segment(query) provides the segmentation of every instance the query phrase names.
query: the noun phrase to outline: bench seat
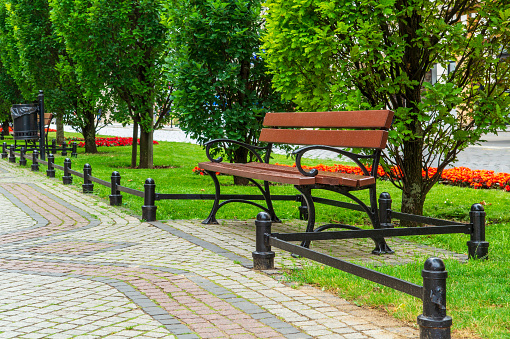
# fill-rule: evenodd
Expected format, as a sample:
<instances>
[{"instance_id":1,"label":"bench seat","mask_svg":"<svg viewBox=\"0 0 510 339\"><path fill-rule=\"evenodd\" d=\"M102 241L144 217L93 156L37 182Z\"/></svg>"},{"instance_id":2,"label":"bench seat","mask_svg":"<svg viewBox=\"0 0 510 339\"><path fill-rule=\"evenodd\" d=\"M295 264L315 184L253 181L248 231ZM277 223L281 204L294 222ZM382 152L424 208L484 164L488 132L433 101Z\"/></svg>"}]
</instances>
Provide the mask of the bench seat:
<instances>
[{"instance_id":1,"label":"bench seat","mask_svg":"<svg viewBox=\"0 0 510 339\"><path fill-rule=\"evenodd\" d=\"M204 162L198 164L199 167L209 171L219 172L225 174L249 178L264 180L281 183L297 185L306 185L317 184L346 186L356 188L361 188L375 184L375 178L372 176L367 176L343 173L321 171L314 177L307 177L302 175L297 168L278 165L255 162L245 163L247 164L224 163Z\"/></svg>"}]
</instances>

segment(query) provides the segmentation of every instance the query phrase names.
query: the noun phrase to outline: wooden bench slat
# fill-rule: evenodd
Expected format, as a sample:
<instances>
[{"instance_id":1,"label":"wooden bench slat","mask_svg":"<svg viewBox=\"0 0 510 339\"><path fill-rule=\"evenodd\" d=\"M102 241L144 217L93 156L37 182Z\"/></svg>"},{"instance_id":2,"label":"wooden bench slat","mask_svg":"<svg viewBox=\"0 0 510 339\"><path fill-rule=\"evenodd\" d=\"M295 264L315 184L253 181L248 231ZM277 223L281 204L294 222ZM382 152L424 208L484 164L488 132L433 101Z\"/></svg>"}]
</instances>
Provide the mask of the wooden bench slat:
<instances>
[{"instance_id":1,"label":"wooden bench slat","mask_svg":"<svg viewBox=\"0 0 510 339\"><path fill-rule=\"evenodd\" d=\"M307 145L324 145L336 147L370 148L375 149L384 149L386 146L388 132L383 130L294 130L280 129L264 128L261 132L259 139L261 142Z\"/></svg>"},{"instance_id":2,"label":"wooden bench slat","mask_svg":"<svg viewBox=\"0 0 510 339\"><path fill-rule=\"evenodd\" d=\"M281 171L272 171L246 166L246 164L226 163L203 162L198 164L199 167L207 170L231 175L275 182L297 185L310 185L315 183L315 178L311 177L307 177L300 174L289 173Z\"/></svg>"},{"instance_id":3,"label":"wooden bench slat","mask_svg":"<svg viewBox=\"0 0 510 339\"><path fill-rule=\"evenodd\" d=\"M346 186L353 187L362 187L374 184L375 182L375 178L371 176L358 175L354 174L340 173L320 171L315 178L317 184L336 185ZM291 173L300 173L296 167L289 167L263 163L253 162L245 164L247 166L275 171L281 171Z\"/></svg>"},{"instance_id":4,"label":"wooden bench slat","mask_svg":"<svg viewBox=\"0 0 510 339\"><path fill-rule=\"evenodd\" d=\"M44 113L44 126L49 127L50 124L53 117L53 113Z\"/></svg>"},{"instance_id":5,"label":"wooden bench slat","mask_svg":"<svg viewBox=\"0 0 510 339\"><path fill-rule=\"evenodd\" d=\"M393 112L389 110L373 110L369 111L325 112L304 112L282 113L267 113L264 120L264 126L294 127L325 128L362 128L385 129L389 129L391 125L393 117Z\"/></svg>"}]
</instances>

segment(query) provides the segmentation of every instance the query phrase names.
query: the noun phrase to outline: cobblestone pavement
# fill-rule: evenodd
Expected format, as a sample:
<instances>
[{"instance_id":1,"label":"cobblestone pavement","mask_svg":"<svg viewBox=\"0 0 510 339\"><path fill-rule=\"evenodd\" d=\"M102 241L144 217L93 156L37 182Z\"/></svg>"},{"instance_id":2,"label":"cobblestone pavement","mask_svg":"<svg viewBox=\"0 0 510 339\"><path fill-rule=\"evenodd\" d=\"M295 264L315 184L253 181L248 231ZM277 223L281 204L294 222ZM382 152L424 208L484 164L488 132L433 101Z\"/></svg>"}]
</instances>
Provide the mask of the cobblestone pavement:
<instances>
[{"instance_id":1,"label":"cobblestone pavement","mask_svg":"<svg viewBox=\"0 0 510 339\"><path fill-rule=\"evenodd\" d=\"M281 268L285 266L300 266L304 259L295 259L277 250L277 269L265 272L254 271L250 267L254 246L254 222L226 220L214 227L202 225L199 220L177 220L146 223L90 195L85 195L57 181L0 159L0 281L0 338L313 338L415 338L419 336L415 326L402 323L379 311L358 307L332 294L308 286L298 287L287 284L281 279ZM359 261L396 264L434 253L434 249L394 240L389 244L397 250L398 255L377 257L370 254L371 245L363 241L357 241L329 244L327 249L316 246L318 250ZM290 230L302 227L299 221L275 226L275 230ZM454 257L464 261L464 256L444 251L435 251L436 255Z\"/></svg>"}]
</instances>

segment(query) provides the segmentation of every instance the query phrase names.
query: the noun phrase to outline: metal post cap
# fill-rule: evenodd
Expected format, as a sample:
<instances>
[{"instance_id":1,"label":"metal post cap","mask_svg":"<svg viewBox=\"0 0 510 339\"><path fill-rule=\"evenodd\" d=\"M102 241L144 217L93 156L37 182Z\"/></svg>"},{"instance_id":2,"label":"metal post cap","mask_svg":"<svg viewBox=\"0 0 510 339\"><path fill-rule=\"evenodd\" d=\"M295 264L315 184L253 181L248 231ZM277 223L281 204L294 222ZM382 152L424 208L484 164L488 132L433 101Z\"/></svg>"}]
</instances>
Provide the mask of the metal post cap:
<instances>
[{"instance_id":1,"label":"metal post cap","mask_svg":"<svg viewBox=\"0 0 510 339\"><path fill-rule=\"evenodd\" d=\"M480 203L476 203L471 206L471 211L484 211L484 209L483 205L479 204Z\"/></svg>"},{"instance_id":2,"label":"metal post cap","mask_svg":"<svg viewBox=\"0 0 510 339\"><path fill-rule=\"evenodd\" d=\"M424 264L424 269L428 271L445 271L445 266L444 261L439 258L435 257L431 257L426 260Z\"/></svg>"},{"instance_id":3,"label":"metal post cap","mask_svg":"<svg viewBox=\"0 0 510 339\"><path fill-rule=\"evenodd\" d=\"M266 212L259 212L257 215L256 220L259 221L271 221L271 219L270 215Z\"/></svg>"},{"instance_id":4,"label":"metal post cap","mask_svg":"<svg viewBox=\"0 0 510 339\"><path fill-rule=\"evenodd\" d=\"M391 197L389 193L387 192L382 192L379 197L381 199L391 199Z\"/></svg>"},{"instance_id":5,"label":"metal post cap","mask_svg":"<svg viewBox=\"0 0 510 339\"><path fill-rule=\"evenodd\" d=\"M90 169L91 167L92 166L88 163L85 163L87 164L84 164L84 169Z\"/></svg>"},{"instance_id":6,"label":"metal post cap","mask_svg":"<svg viewBox=\"0 0 510 339\"><path fill-rule=\"evenodd\" d=\"M155 183L154 179L150 178L148 178L145 180L145 184L155 184Z\"/></svg>"}]
</instances>

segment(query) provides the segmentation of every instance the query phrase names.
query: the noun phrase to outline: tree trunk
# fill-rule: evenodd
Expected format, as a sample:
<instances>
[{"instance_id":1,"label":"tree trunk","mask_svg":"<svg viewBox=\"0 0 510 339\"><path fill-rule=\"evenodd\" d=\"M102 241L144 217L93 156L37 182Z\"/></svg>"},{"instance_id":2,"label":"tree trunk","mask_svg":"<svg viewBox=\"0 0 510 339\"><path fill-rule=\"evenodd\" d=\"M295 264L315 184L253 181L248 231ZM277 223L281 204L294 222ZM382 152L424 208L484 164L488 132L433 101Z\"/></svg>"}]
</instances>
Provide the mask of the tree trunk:
<instances>
[{"instance_id":1,"label":"tree trunk","mask_svg":"<svg viewBox=\"0 0 510 339\"><path fill-rule=\"evenodd\" d=\"M131 161L131 168L136 168L137 159L137 155L138 141L137 143L138 137L138 123L135 121L134 120L133 127L133 140L132 144Z\"/></svg>"},{"instance_id":2,"label":"tree trunk","mask_svg":"<svg viewBox=\"0 0 510 339\"><path fill-rule=\"evenodd\" d=\"M83 113L86 115L84 120L86 121L82 129L85 142L85 153L98 153L96 144L95 139L95 132L94 113L90 109Z\"/></svg>"},{"instance_id":3,"label":"tree trunk","mask_svg":"<svg viewBox=\"0 0 510 339\"><path fill-rule=\"evenodd\" d=\"M421 162L422 158L422 143L421 139L418 140L414 140L404 141L404 155L403 168L405 175L406 173L403 183L402 202L401 211L404 213L422 215L425 198L427 192L424 191L424 184L422 174ZM406 227L419 226L419 223L406 221L402 221L401 224Z\"/></svg>"},{"instance_id":4,"label":"tree trunk","mask_svg":"<svg viewBox=\"0 0 510 339\"><path fill-rule=\"evenodd\" d=\"M153 109L149 107L146 111L148 115L147 119L141 119L142 123L140 126L140 153L139 168L153 168ZM144 120L148 126L143 124Z\"/></svg>"},{"instance_id":5,"label":"tree trunk","mask_svg":"<svg viewBox=\"0 0 510 339\"><path fill-rule=\"evenodd\" d=\"M153 168L153 131L148 132L141 128L140 135L140 155L139 168Z\"/></svg>"},{"instance_id":6,"label":"tree trunk","mask_svg":"<svg viewBox=\"0 0 510 339\"><path fill-rule=\"evenodd\" d=\"M60 145L64 142L65 138L64 131L64 126L63 119L64 111L60 110L56 112L55 123L56 121L56 131L57 129L56 136L56 141L58 145Z\"/></svg>"},{"instance_id":7,"label":"tree trunk","mask_svg":"<svg viewBox=\"0 0 510 339\"><path fill-rule=\"evenodd\" d=\"M246 163L247 161L248 150L246 148L240 147L234 151L234 162L237 163ZM234 176L234 184L244 186L248 185L250 181L246 178L242 177Z\"/></svg>"},{"instance_id":8,"label":"tree trunk","mask_svg":"<svg viewBox=\"0 0 510 339\"><path fill-rule=\"evenodd\" d=\"M7 136L9 135L9 121L5 120L7 121L2 122L2 135Z\"/></svg>"}]
</instances>

